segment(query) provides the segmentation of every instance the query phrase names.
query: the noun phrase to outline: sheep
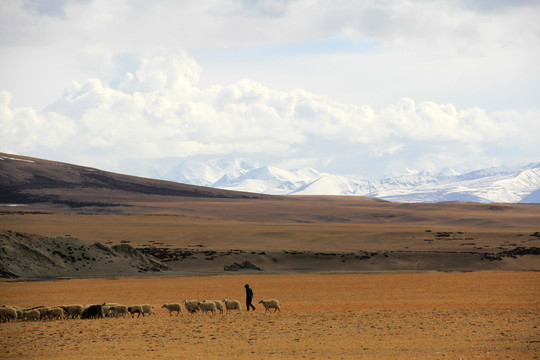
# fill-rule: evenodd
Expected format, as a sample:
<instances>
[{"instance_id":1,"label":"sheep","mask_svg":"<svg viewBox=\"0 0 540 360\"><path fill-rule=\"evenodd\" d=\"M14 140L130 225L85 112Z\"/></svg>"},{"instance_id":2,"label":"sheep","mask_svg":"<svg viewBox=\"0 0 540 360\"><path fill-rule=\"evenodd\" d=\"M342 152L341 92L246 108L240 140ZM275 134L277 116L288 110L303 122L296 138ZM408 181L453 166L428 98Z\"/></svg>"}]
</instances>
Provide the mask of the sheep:
<instances>
[{"instance_id":1,"label":"sheep","mask_svg":"<svg viewBox=\"0 0 540 360\"><path fill-rule=\"evenodd\" d=\"M103 316L108 317L109 315L110 306L108 305L102 305Z\"/></svg>"},{"instance_id":2,"label":"sheep","mask_svg":"<svg viewBox=\"0 0 540 360\"><path fill-rule=\"evenodd\" d=\"M102 306L104 316L107 317L114 316L116 317L118 313L119 312L113 309L117 306L123 306L123 305L116 303L104 303L100 306ZM127 308L126 306L126 310L127 312Z\"/></svg>"},{"instance_id":3,"label":"sheep","mask_svg":"<svg viewBox=\"0 0 540 360\"><path fill-rule=\"evenodd\" d=\"M129 314L128 309L129 308L125 305L113 305L115 306L110 306L109 311L109 315L115 317L120 317L120 316L124 317L128 315Z\"/></svg>"},{"instance_id":4,"label":"sheep","mask_svg":"<svg viewBox=\"0 0 540 360\"><path fill-rule=\"evenodd\" d=\"M21 308L17 306L3 305L0 307L8 307L12 308L16 311L17 315L17 320L24 320L23 313L28 310L31 310L28 308Z\"/></svg>"},{"instance_id":5,"label":"sheep","mask_svg":"<svg viewBox=\"0 0 540 360\"><path fill-rule=\"evenodd\" d=\"M79 318L81 315L83 311L83 306L81 305L69 305L65 306L61 306L61 307L64 311L66 314L66 318L70 318L71 317L72 319Z\"/></svg>"},{"instance_id":6,"label":"sheep","mask_svg":"<svg viewBox=\"0 0 540 360\"><path fill-rule=\"evenodd\" d=\"M37 309L40 313L40 319L45 320L46 320L50 317L48 317L48 312L49 308L47 307L36 307L31 310Z\"/></svg>"},{"instance_id":7,"label":"sheep","mask_svg":"<svg viewBox=\"0 0 540 360\"><path fill-rule=\"evenodd\" d=\"M133 319L134 318L134 314L137 313L139 318L142 313L144 318L144 314L143 309L141 305L133 305L128 307L128 311L131 315Z\"/></svg>"},{"instance_id":8,"label":"sheep","mask_svg":"<svg viewBox=\"0 0 540 360\"><path fill-rule=\"evenodd\" d=\"M0 307L0 322L7 322L16 321L17 319L17 311L12 307L6 306L2 306L4 307Z\"/></svg>"},{"instance_id":9,"label":"sheep","mask_svg":"<svg viewBox=\"0 0 540 360\"><path fill-rule=\"evenodd\" d=\"M83 309L81 316L81 319L87 319L92 318L96 319L99 318L103 318L104 315L102 305L91 305Z\"/></svg>"},{"instance_id":10,"label":"sheep","mask_svg":"<svg viewBox=\"0 0 540 360\"><path fill-rule=\"evenodd\" d=\"M145 314L150 315L154 314L155 315L154 311L154 307L148 304L143 304L142 306L141 304L143 311L143 317Z\"/></svg>"},{"instance_id":11,"label":"sheep","mask_svg":"<svg viewBox=\"0 0 540 360\"><path fill-rule=\"evenodd\" d=\"M178 317L181 312L182 314L182 309L181 304L177 303L170 303L162 305L162 308L166 308L169 312L170 316L172 316L172 312L176 311L177 313L177 315Z\"/></svg>"},{"instance_id":12,"label":"sheep","mask_svg":"<svg viewBox=\"0 0 540 360\"><path fill-rule=\"evenodd\" d=\"M21 319L32 320L40 320L40 313L38 310L34 309L35 310L28 310L24 311L21 317Z\"/></svg>"},{"instance_id":13,"label":"sheep","mask_svg":"<svg viewBox=\"0 0 540 360\"><path fill-rule=\"evenodd\" d=\"M223 314L223 303L222 305L221 301L217 300L213 300L213 301L216 305L217 310L221 311L220 312L220 314Z\"/></svg>"},{"instance_id":14,"label":"sheep","mask_svg":"<svg viewBox=\"0 0 540 360\"><path fill-rule=\"evenodd\" d=\"M212 312L213 315L215 315L217 310L216 304L212 301L206 300L202 302L198 302L198 306L202 313L205 313Z\"/></svg>"},{"instance_id":15,"label":"sheep","mask_svg":"<svg viewBox=\"0 0 540 360\"><path fill-rule=\"evenodd\" d=\"M272 308L274 309L274 313L279 310L280 312L280 308L279 301L275 299L270 299L266 300L260 300L259 303L264 304L262 305L266 308L265 312Z\"/></svg>"},{"instance_id":16,"label":"sheep","mask_svg":"<svg viewBox=\"0 0 540 360\"><path fill-rule=\"evenodd\" d=\"M191 314L195 313L200 310L198 306L198 300L184 300L184 305L187 311Z\"/></svg>"},{"instance_id":17,"label":"sheep","mask_svg":"<svg viewBox=\"0 0 540 360\"><path fill-rule=\"evenodd\" d=\"M241 306L239 301L237 300L232 300L224 299L223 301L227 310L227 312L228 314L230 310L238 310L241 314Z\"/></svg>"},{"instance_id":18,"label":"sheep","mask_svg":"<svg viewBox=\"0 0 540 360\"><path fill-rule=\"evenodd\" d=\"M49 319L64 319L64 311L62 308L58 307L52 307L47 310L46 315Z\"/></svg>"},{"instance_id":19,"label":"sheep","mask_svg":"<svg viewBox=\"0 0 540 360\"><path fill-rule=\"evenodd\" d=\"M24 317L23 316L24 311L29 310L30 309L23 309L19 307L15 306L9 306L16 310L17 316L17 320L23 320ZM4 305L3 307L5 307Z\"/></svg>"}]
</instances>

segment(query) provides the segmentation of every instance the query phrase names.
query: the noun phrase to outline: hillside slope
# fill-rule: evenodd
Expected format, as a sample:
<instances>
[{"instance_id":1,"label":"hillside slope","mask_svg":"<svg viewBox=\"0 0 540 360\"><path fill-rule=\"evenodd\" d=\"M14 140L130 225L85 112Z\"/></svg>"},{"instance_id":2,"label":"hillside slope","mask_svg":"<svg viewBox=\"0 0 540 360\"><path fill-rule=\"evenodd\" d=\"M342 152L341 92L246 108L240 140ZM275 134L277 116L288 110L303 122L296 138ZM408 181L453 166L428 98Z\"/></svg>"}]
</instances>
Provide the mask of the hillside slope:
<instances>
[{"instance_id":1,"label":"hillside slope","mask_svg":"<svg viewBox=\"0 0 540 360\"><path fill-rule=\"evenodd\" d=\"M124 200L135 195L141 200L146 196L160 196L207 198L264 198L268 196L248 193L243 193L152 179L143 178L119 174L81 166L10 154L0 153L0 203L13 203L22 204L44 202L63 204L71 207L92 206L115 206L122 205Z\"/></svg>"}]
</instances>

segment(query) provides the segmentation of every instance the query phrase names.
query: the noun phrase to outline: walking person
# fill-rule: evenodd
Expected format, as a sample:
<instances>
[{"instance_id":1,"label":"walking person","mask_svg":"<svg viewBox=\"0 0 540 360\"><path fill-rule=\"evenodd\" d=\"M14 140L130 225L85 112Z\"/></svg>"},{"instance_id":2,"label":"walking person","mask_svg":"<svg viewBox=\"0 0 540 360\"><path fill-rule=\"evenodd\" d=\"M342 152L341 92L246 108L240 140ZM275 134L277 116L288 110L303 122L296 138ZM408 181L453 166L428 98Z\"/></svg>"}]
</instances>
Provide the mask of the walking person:
<instances>
[{"instance_id":1,"label":"walking person","mask_svg":"<svg viewBox=\"0 0 540 360\"><path fill-rule=\"evenodd\" d=\"M252 303L253 297L253 292L251 288L250 289L249 284L247 284L245 285L246 293L246 303L247 311L249 311L251 307L254 312L255 308Z\"/></svg>"}]
</instances>

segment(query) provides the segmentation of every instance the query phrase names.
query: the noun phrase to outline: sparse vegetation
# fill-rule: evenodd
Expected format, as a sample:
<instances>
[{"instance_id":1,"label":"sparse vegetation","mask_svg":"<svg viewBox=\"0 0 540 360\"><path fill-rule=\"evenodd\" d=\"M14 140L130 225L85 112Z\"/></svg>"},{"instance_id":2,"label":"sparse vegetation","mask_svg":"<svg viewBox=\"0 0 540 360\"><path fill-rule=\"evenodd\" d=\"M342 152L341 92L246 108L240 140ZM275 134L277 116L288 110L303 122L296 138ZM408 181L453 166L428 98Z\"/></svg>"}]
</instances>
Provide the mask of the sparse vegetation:
<instances>
[{"instance_id":1,"label":"sparse vegetation","mask_svg":"<svg viewBox=\"0 0 540 360\"><path fill-rule=\"evenodd\" d=\"M253 275L237 274L226 276L169 277L69 280L58 282L0 282L0 291L6 303L51 306L61 304L104 304L111 299L129 305L136 301L155 306L155 316L142 316L138 319L105 317L97 320L66 319L53 321L13 322L0 324L0 334L5 341L0 342L0 353L6 358L94 358L98 355L103 358L174 358L181 354L186 358L195 358L203 354L207 358L240 358L267 359L330 358L361 359L417 359L533 358L537 351L538 325L538 273L491 272L487 273L355 274ZM250 314L233 312L215 318L206 316L171 316L162 304L174 301L182 302L182 298L217 299L228 293L241 297L244 283L255 284L256 311ZM281 311L269 316L257 301L269 298L279 298ZM73 288L79 289L74 296Z\"/></svg>"}]
</instances>

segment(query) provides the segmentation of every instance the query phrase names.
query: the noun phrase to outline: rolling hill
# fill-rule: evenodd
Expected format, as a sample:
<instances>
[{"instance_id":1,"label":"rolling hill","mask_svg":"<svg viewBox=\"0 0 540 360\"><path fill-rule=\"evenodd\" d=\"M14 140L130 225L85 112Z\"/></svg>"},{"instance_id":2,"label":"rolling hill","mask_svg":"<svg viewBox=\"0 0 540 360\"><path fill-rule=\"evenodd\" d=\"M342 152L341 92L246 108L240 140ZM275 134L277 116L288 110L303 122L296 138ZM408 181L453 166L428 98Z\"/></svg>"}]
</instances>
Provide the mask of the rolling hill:
<instances>
[{"instance_id":1,"label":"rolling hill","mask_svg":"<svg viewBox=\"0 0 540 360\"><path fill-rule=\"evenodd\" d=\"M72 207L95 206L99 207L122 206L127 199L142 199L155 196L210 198L250 198L257 199L269 197L264 195L244 193L178 183L174 182L129 176L71 164L9 154L0 153L0 203L14 203L18 204L39 203L48 203L63 204Z\"/></svg>"}]
</instances>

